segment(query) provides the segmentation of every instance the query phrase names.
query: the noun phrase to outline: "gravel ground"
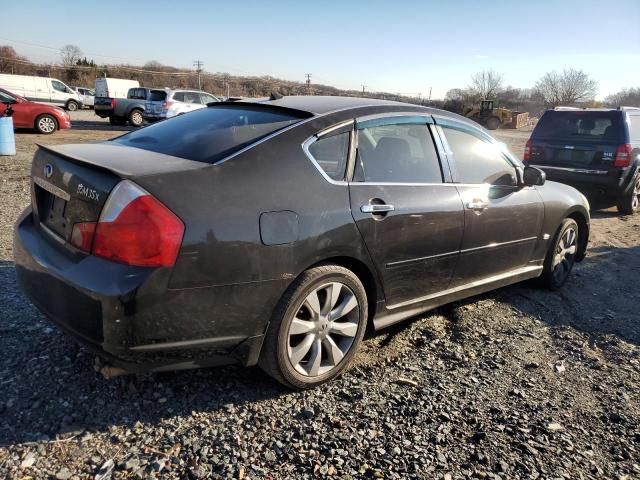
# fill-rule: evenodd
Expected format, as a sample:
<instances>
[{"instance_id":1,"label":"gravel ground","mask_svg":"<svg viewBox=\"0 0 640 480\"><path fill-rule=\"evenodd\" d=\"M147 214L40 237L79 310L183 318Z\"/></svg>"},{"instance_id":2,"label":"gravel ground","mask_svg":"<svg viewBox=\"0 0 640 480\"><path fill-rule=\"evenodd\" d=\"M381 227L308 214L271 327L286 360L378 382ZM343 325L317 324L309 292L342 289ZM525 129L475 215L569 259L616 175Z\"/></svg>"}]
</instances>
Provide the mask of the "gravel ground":
<instances>
[{"instance_id":1,"label":"gravel ground","mask_svg":"<svg viewBox=\"0 0 640 480\"><path fill-rule=\"evenodd\" d=\"M103 379L94 370L94 358L46 321L17 289L12 259L11 228L19 212L29 201L28 175L35 144L83 142L107 139L119 133L89 112L74 113L74 129L47 137L21 132L17 139L19 154L14 158L0 157L0 413L0 478L316 478L477 478L640 479L640 324L637 310L640 273L640 216L620 217L612 210L594 211L592 240L588 258L576 268L568 284L559 292L543 291L531 284L520 284L442 308L367 338L353 368L332 384L307 392L292 392L280 387L256 369L234 367ZM520 154L529 132L498 131L497 135Z\"/></svg>"}]
</instances>

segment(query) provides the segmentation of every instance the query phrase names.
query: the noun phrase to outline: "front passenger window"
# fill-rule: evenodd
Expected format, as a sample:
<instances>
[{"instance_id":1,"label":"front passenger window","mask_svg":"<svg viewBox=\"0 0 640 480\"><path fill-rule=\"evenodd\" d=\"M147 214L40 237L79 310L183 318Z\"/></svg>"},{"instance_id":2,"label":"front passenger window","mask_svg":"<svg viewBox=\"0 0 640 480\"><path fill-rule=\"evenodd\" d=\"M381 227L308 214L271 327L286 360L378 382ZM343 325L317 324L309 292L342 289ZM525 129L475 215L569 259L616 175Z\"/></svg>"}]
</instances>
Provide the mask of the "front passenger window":
<instances>
[{"instance_id":1,"label":"front passenger window","mask_svg":"<svg viewBox=\"0 0 640 480\"><path fill-rule=\"evenodd\" d=\"M497 145L466 132L452 128L443 127L447 142L453 155L455 166L461 183L470 184L485 184L514 186L518 183L515 174L515 167L509 163Z\"/></svg>"}]
</instances>

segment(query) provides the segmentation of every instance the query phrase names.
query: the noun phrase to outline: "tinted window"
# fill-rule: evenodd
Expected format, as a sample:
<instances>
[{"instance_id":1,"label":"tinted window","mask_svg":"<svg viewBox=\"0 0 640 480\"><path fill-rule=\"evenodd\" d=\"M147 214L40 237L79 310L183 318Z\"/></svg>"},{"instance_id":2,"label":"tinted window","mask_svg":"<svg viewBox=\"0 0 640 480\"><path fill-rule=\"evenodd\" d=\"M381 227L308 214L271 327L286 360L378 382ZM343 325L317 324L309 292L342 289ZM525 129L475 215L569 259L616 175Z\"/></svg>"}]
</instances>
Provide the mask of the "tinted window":
<instances>
[{"instance_id":1,"label":"tinted window","mask_svg":"<svg viewBox=\"0 0 640 480\"><path fill-rule=\"evenodd\" d=\"M249 106L232 106L210 107L197 110L187 115L182 115L128 134L113 140L116 143L201 162L214 163L268 135L299 121L304 117L302 113L298 116L288 111Z\"/></svg>"},{"instance_id":2,"label":"tinted window","mask_svg":"<svg viewBox=\"0 0 640 480\"><path fill-rule=\"evenodd\" d=\"M344 180L345 169L348 156L349 142L349 131L332 136L322 137L309 146L309 152L316 161L329 177L334 180Z\"/></svg>"},{"instance_id":3,"label":"tinted window","mask_svg":"<svg viewBox=\"0 0 640 480\"><path fill-rule=\"evenodd\" d=\"M3 103L10 102L14 100L14 97L13 97L7 93L0 91L0 102Z\"/></svg>"},{"instance_id":4,"label":"tinted window","mask_svg":"<svg viewBox=\"0 0 640 480\"><path fill-rule=\"evenodd\" d=\"M149 95L149 100L152 101L162 101L166 100L167 94L165 91L159 90L152 90Z\"/></svg>"},{"instance_id":5,"label":"tinted window","mask_svg":"<svg viewBox=\"0 0 640 480\"><path fill-rule=\"evenodd\" d=\"M133 99L146 99L146 89L134 88L129 90L128 98Z\"/></svg>"},{"instance_id":6,"label":"tinted window","mask_svg":"<svg viewBox=\"0 0 640 480\"><path fill-rule=\"evenodd\" d=\"M192 103L200 104L201 102L199 93L195 92L184 92L184 101L187 103Z\"/></svg>"},{"instance_id":7,"label":"tinted window","mask_svg":"<svg viewBox=\"0 0 640 480\"><path fill-rule=\"evenodd\" d=\"M629 115L630 123L630 141L636 143L640 143L640 115Z\"/></svg>"},{"instance_id":8,"label":"tinted window","mask_svg":"<svg viewBox=\"0 0 640 480\"><path fill-rule=\"evenodd\" d=\"M175 101L184 102L185 100L185 93L183 92L175 92L173 95L172 100Z\"/></svg>"},{"instance_id":9,"label":"tinted window","mask_svg":"<svg viewBox=\"0 0 640 480\"><path fill-rule=\"evenodd\" d=\"M206 104L219 101L217 98L211 95L201 93L200 95L202 100L202 104Z\"/></svg>"},{"instance_id":10,"label":"tinted window","mask_svg":"<svg viewBox=\"0 0 640 480\"><path fill-rule=\"evenodd\" d=\"M442 183L442 175L436 150L429 129L427 125L411 124L393 124L368 127L358 130L358 146L354 181L379 182L424 183Z\"/></svg>"},{"instance_id":11,"label":"tinted window","mask_svg":"<svg viewBox=\"0 0 640 480\"><path fill-rule=\"evenodd\" d=\"M67 90L64 84L58 81L54 80L52 80L51 83L53 88L58 91L66 93L68 91Z\"/></svg>"},{"instance_id":12,"label":"tinted window","mask_svg":"<svg viewBox=\"0 0 640 480\"><path fill-rule=\"evenodd\" d=\"M481 139L469 133L446 127L443 130L454 160L460 183L476 184L511 185L516 185L515 169L505 158L498 145Z\"/></svg>"},{"instance_id":13,"label":"tinted window","mask_svg":"<svg viewBox=\"0 0 640 480\"><path fill-rule=\"evenodd\" d=\"M616 112L572 111L548 111L543 114L532 135L537 138L557 138L567 140L599 140L621 142L625 136L620 114Z\"/></svg>"}]
</instances>

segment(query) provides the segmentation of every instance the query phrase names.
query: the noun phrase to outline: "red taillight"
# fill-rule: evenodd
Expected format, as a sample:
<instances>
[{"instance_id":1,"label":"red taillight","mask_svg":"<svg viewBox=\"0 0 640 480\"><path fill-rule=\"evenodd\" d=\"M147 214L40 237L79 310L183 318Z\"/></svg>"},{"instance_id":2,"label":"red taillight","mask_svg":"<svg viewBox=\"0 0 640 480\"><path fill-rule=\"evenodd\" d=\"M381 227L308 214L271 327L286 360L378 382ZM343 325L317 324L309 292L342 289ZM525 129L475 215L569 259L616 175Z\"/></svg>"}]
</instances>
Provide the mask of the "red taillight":
<instances>
[{"instance_id":1,"label":"red taillight","mask_svg":"<svg viewBox=\"0 0 640 480\"><path fill-rule=\"evenodd\" d=\"M111 101L111 108L115 109L117 102L118 101L114 98L112 98Z\"/></svg>"},{"instance_id":2,"label":"red taillight","mask_svg":"<svg viewBox=\"0 0 640 480\"><path fill-rule=\"evenodd\" d=\"M531 157L531 147L532 143L529 139L526 143L524 150L523 160L526 161L530 161Z\"/></svg>"},{"instance_id":3,"label":"red taillight","mask_svg":"<svg viewBox=\"0 0 640 480\"><path fill-rule=\"evenodd\" d=\"M631 154L632 148L630 144L622 144L617 147L614 158L613 162L613 166L618 167L628 167L631 163Z\"/></svg>"},{"instance_id":4,"label":"red taillight","mask_svg":"<svg viewBox=\"0 0 640 480\"><path fill-rule=\"evenodd\" d=\"M174 265L179 251L184 231L184 225L177 216L155 198L130 181L124 180L114 188L105 205L93 237L92 253L97 256L130 265L140 266L169 267Z\"/></svg>"},{"instance_id":5,"label":"red taillight","mask_svg":"<svg viewBox=\"0 0 640 480\"><path fill-rule=\"evenodd\" d=\"M163 108L166 109L170 108L173 104L173 102L171 101L165 101L163 104Z\"/></svg>"}]
</instances>

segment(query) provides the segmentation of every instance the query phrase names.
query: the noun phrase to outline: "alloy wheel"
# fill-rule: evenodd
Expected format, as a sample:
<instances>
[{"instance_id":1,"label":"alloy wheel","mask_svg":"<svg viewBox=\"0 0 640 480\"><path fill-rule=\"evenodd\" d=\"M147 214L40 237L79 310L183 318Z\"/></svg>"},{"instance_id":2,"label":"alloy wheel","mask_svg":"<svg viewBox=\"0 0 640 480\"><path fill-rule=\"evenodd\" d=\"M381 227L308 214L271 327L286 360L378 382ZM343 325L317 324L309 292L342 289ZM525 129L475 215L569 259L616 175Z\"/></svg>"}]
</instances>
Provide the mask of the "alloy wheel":
<instances>
[{"instance_id":1,"label":"alloy wheel","mask_svg":"<svg viewBox=\"0 0 640 480\"><path fill-rule=\"evenodd\" d=\"M570 227L565 230L556 247L552 265L554 278L558 281L562 281L569 273L574 262L575 255L577 251L577 234L574 228Z\"/></svg>"},{"instance_id":2,"label":"alloy wheel","mask_svg":"<svg viewBox=\"0 0 640 480\"><path fill-rule=\"evenodd\" d=\"M288 356L291 364L297 372L305 376L314 377L328 373L339 365L354 343L358 330L360 319L360 306L357 298L353 291L345 284L338 282L330 282L314 289L305 299L300 306L289 327L288 336Z\"/></svg>"},{"instance_id":3,"label":"alloy wheel","mask_svg":"<svg viewBox=\"0 0 640 480\"><path fill-rule=\"evenodd\" d=\"M38 126L40 131L44 133L51 133L55 131L56 125L54 120L50 117L42 117L38 122Z\"/></svg>"},{"instance_id":4,"label":"alloy wheel","mask_svg":"<svg viewBox=\"0 0 640 480\"><path fill-rule=\"evenodd\" d=\"M632 195L632 210L637 210L640 206L640 180L639 178L636 182Z\"/></svg>"}]
</instances>

